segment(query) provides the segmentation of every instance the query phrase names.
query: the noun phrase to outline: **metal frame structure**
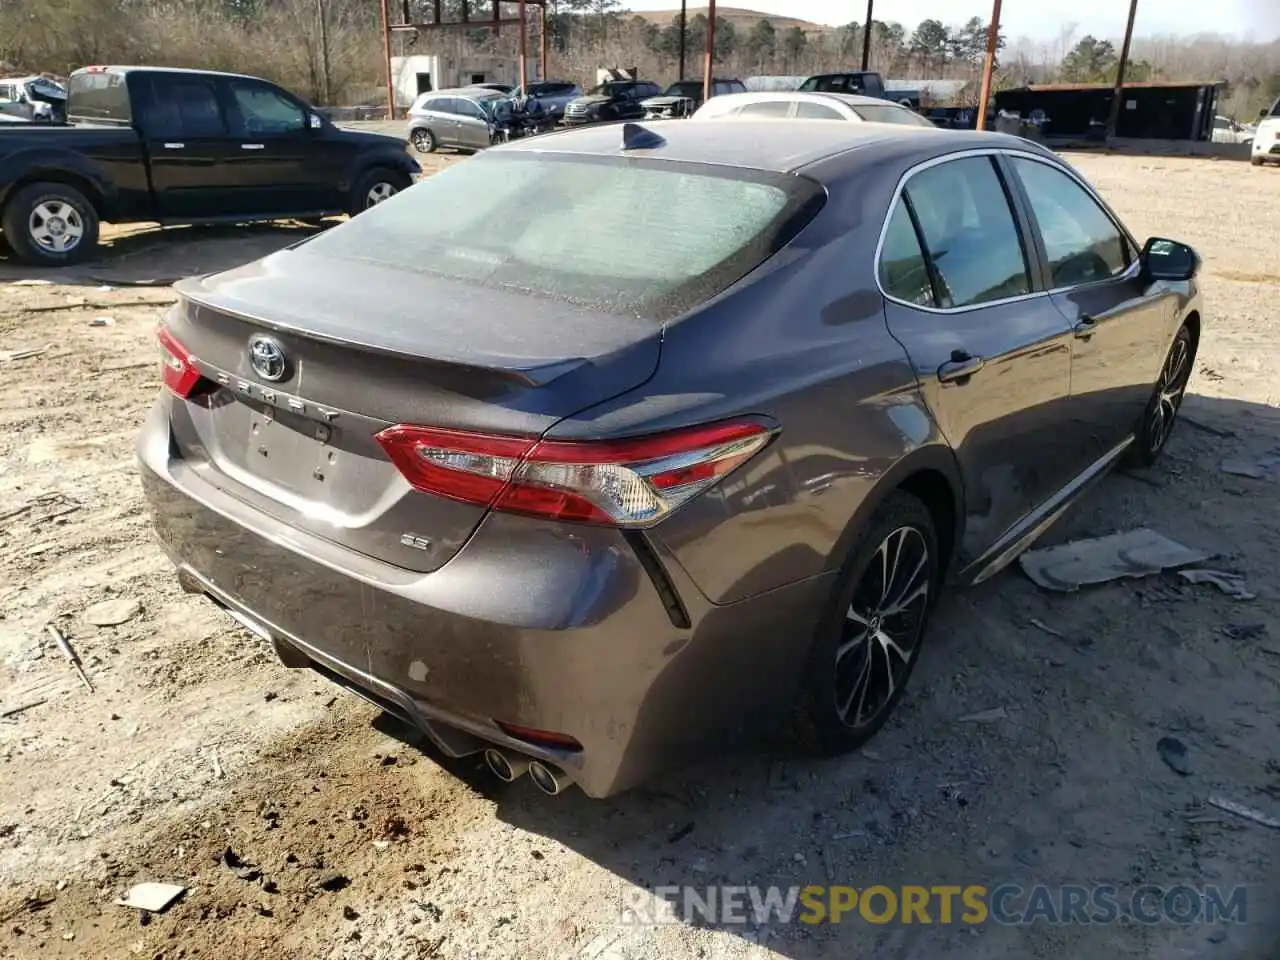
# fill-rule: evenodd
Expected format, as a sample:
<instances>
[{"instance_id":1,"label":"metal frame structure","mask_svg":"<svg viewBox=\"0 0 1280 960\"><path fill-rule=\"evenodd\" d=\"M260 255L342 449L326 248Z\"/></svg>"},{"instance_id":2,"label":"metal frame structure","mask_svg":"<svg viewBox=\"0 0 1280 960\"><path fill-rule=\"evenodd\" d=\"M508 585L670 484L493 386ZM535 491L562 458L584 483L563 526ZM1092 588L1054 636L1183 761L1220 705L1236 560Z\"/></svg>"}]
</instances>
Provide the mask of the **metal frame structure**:
<instances>
[{"instance_id":1,"label":"metal frame structure","mask_svg":"<svg viewBox=\"0 0 1280 960\"><path fill-rule=\"evenodd\" d=\"M497 36L505 25L518 27L519 86L522 90L526 88L529 80L527 69L528 7L533 6L539 10L540 56L540 72L542 81L549 79L548 68L549 47L547 30L546 7L548 0L461 0L460 19L447 22L443 16L443 0L432 0L433 20L424 22L412 22L410 11L410 0L400 0L401 22L392 24L390 16L390 0L380 0L388 107L388 119L395 119L394 80L391 65L391 32L411 32L415 33L454 29L472 30L489 28ZM513 3L518 5L518 15L515 19L502 17L502 3ZM472 17L473 7L488 6L490 15L486 17Z\"/></svg>"}]
</instances>

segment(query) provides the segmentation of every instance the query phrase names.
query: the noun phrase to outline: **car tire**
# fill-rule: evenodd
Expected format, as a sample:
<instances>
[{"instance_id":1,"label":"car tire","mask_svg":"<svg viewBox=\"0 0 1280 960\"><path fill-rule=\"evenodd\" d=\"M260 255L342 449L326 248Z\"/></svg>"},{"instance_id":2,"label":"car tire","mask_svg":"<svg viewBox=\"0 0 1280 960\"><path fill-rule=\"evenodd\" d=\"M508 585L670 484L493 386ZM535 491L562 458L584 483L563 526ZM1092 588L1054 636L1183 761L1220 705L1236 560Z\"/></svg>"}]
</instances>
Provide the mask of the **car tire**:
<instances>
[{"instance_id":1,"label":"car tire","mask_svg":"<svg viewBox=\"0 0 1280 960\"><path fill-rule=\"evenodd\" d=\"M435 134L429 128L416 128L410 135L410 142L416 151L423 154L428 154L436 151L439 145Z\"/></svg>"},{"instance_id":2,"label":"car tire","mask_svg":"<svg viewBox=\"0 0 1280 960\"><path fill-rule=\"evenodd\" d=\"M1251 157L1251 165L1260 167L1264 165L1264 161L1262 157Z\"/></svg>"},{"instance_id":3,"label":"car tire","mask_svg":"<svg viewBox=\"0 0 1280 960\"><path fill-rule=\"evenodd\" d=\"M410 186L411 182L408 176L390 168L378 167L365 172L356 182L350 201L349 214L355 216Z\"/></svg>"},{"instance_id":4,"label":"car tire","mask_svg":"<svg viewBox=\"0 0 1280 960\"><path fill-rule=\"evenodd\" d=\"M100 223L96 210L82 192L67 184L48 182L36 182L18 190L5 206L0 222L11 249L18 260L32 265L54 267L77 263L91 256L98 242Z\"/></svg>"},{"instance_id":5,"label":"car tire","mask_svg":"<svg viewBox=\"0 0 1280 960\"><path fill-rule=\"evenodd\" d=\"M1171 436L1187 385L1194 369L1195 355L1195 343L1189 328L1184 325L1179 330L1162 365L1159 377L1146 408L1134 434L1134 443L1130 445L1124 459L1124 465L1137 468L1150 467L1156 462Z\"/></svg>"},{"instance_id":6,"label":"car tire","mask_svg":"<svg viewBox=\"0 0 1280 960\"><path fill-rule=\"evenodd\" d=\"M790 739L808 752L837 756L859 748L877 733L897 706L916 663L939 584L939 542L931 513L918 497L897 490L880 503L859 534L839 573L810 649L801 688L793 713ZM866 699L874 694L879 703L868 709ZM891 571L886 585L884 570ZM897 605L899 613L886 612Z\"/></svg>"}]
</instances>

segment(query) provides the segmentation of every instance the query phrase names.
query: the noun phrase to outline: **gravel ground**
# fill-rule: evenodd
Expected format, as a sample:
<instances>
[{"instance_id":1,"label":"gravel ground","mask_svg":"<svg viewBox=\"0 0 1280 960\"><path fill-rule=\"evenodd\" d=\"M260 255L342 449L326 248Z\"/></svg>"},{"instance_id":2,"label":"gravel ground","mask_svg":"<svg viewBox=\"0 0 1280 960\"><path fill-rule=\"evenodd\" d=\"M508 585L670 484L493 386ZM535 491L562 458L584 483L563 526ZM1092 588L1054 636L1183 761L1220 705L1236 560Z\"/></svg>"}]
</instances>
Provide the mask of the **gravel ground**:
<instances>
[{"instance_id":1,"label":"gravel ground","mask_svg":"<svg viewBox=\"0 0 1280 960\"><path fill-rule=\"evenodd\" d=\"M1205 255L1206 330L1183 421L1157 470L1109 478L1047 536L1046 543L1144 525L1227 556L1218 562L1247 575L1251 602L1161 576L1057 596L1038 590L1016 569L942 602L908 700L869 750L822 764L764 753L727 755L607 802L541 797L527 781L502 787L472 762L444 763L371 708L311 675L284 670L258 640L202 600L182 595L147 531L131 442L158 386L152 329L170 297L163 280L245 261L298 239L301 229L110 230L104 258L76 274L27 272L0 258L0 358L21 347L46 348L36 357L0 360L0 711L40 703L0 722L0 956L108 958L700 958L879 958L1278 957L1262 919L1280 917L1275 872L1280 832L1205 806L1217 794L1279 817L1280 537L1276 476L1255 480L1221 474L1218 461L1280 446L1280 388L1274 374L1280 330L1280 172L1224 162L1080 155L1074 159L1140 234L1185 238ZM853 915L840 924L622 924L623 897L668 884L830 885L1052 884L1250 885L1247 924L873 924ZM165 914L147 917L112 902L141 880L176 882L189 889ZM82 656L95 691L84 689L42 630L57 622ZM1181 777L1162 762L1155 744L1166 735L1187 744L1191 773ZM103 601L117 601L119 625L97 626Z\"/></svg>"}]
</instances>

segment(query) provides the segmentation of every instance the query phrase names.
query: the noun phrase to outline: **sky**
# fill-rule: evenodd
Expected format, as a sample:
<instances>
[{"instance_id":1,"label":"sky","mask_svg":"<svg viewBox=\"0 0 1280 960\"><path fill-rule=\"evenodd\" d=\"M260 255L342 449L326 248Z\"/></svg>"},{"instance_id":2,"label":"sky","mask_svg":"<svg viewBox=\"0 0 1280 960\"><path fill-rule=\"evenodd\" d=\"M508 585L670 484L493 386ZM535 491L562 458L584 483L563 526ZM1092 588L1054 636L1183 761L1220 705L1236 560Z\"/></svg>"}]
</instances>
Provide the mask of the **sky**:
<instances>
[{"instance_id":1,"label":"sky","mask_svg":"<svg viewBox=\"0 0 1280 960\"><path fill-rule=\"evenodd\" d=\"M1137 35L1214 32L1256 40L1280 38L1280 0L1139 0L1135 31ZM1002 22L1008 38L1056 39L1064 28L1074 24L1076 37L1089 33L1102 37L1121 37L1129 9L1126 0L1003 0ZM990 17L991 0L876 0L875 19L899 21L909 28L929 17L948 23L960 22L972 16ZM865 16L866 0L725 0L724 5L792 16L817 22L837 25L861 20ZM678 8L679 0L624 0L624 5L633 10L658 10ZM689 0L690 7L706 6L706 0Z\"/></svg>"}]
</instances>

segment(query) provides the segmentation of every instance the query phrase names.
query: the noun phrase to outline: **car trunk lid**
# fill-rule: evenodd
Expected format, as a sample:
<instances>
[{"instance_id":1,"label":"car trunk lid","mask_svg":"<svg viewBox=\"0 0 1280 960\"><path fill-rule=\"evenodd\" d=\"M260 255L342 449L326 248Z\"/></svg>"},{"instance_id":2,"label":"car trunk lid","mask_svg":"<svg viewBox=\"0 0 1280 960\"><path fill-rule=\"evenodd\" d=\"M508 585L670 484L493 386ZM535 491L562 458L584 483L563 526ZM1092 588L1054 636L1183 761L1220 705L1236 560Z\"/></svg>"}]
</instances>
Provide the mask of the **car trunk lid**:
<instances>
[{"instance_id":1,"label":"car trunk lid","mask_svg":"<svg viewBox=\"0 0 1280 960\"><path fill-rule=\"evenodd\" d=\"M175 401L172 420L177 450L214 484L276 518L372 557L423 573L444 564L470 536L486 508L413 491L374 438L378 432L398 422L517 436L538 436L565 416L638 386L653 374L659 355L660 325L537 297L350 260L328 261L293 249L223 274L177 285L183 300L167 320L169 331L190 355L206 387L186 402Z\"/></svg>"}]
</instances>

